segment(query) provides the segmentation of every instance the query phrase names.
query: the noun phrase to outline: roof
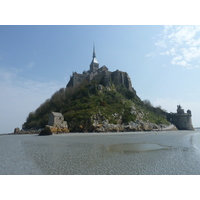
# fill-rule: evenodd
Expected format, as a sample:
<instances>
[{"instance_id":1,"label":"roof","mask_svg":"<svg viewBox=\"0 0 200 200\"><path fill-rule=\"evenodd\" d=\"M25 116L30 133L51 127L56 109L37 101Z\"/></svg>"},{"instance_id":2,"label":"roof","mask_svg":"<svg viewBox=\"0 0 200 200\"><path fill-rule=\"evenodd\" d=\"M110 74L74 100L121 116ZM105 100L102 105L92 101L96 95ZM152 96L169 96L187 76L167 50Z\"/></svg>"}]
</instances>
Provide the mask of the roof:
<instances>
[{"instance_id":1,"label":"roof","mask_svg":"<svg viewBox=\"0 0 200 200\"><path fill-rule=\"evenodd\" d=\"M98 62L95 56L92 61L92 63L97 63L98 65Z\"/></svg>"},{"instance_id":2,"label":"roof","mask_svg":"<svg viewBox=\"0 0 200 200\"><path fill-rule=\"evenodd\" d=\"M54 116L61 117L63 115L61 113L57 112L51 112Z\"/></svg>"}]
</instances>

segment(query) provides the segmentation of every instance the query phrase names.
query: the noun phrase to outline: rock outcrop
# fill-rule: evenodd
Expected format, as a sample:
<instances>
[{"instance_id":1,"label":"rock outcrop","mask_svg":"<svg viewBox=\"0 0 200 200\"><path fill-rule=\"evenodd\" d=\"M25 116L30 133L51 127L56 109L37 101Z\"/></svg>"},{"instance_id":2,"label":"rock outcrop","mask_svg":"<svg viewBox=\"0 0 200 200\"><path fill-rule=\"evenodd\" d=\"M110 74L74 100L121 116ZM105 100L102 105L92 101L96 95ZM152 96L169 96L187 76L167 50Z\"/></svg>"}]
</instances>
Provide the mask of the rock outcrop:
<instances>
[{"instance_id":1,"label":"rock outcrop","mask_svg":"<svg viewBox=\"0 0 200 200\"><path fill-rule=\"evenodd\" d=\"M132 103L130 113L132 115L136 116L136 119L133 121L129 121L125 123L123 121L123 114L125 113L113 113L111 117L106 117L100 111L97 113L91 116L87 121L70 123L71 131L74 132L120 132L149 131L160 131L169 127L169 125L167 124L157 124L153 123L148 120L145 120L146 114L142 109L137 109L133 102Z\"/></svg>"},{"instance_id":2,"label":"rock outcrop","mask_svg":"<svg viewBox=\"0 0 200 200\"><path fill-rule=\"evenodd\" d=\"M108 122L110 121L106 120L102 120L104 121L99 120L95 119L92 124L81 124L83 125L78 124L74 124L74 128L72 132L126 132L145 131L153 131L172 130L178 130L174 127L170 127L172 128L168 129L169 125L165 124L161 124L159 125L149 122L145 122L140 120L136 122L131 121L128 123L127 124L123 123L113 124Z\"/></svg>"},{"instance_id":3,"label":"rock outcrop","mask_svg":"<svg viewBox=\"0 0 200 200\"><path fill-rule=\"evenodd\" d=\"M20 129L18 127L14 129L14 133L17 134L15 133L20 133Z\"/></svg>"},{"instance_id":4,"label":"rock outcrop","mask_svg":"<svg viewBox=\"0 0 200 200\"><path fill-rule=\"evenodd\" d=\"M150 122L146 122L141 120L139 120L135 122L131 121L125 124L125 123L112 124L107 121L109 120L100 121L102 120L94 120L92 126L93 132L127 132L144 131L161 131L162 129L167 127L167 125L166 124L162 124L158 125Z\"/></svg>"},{"instance_id":5,"label":"rock outcrop","mask_svg":"<svg viewBox=\"0 0 200 200\"><path fill-rule=\"evenodd\" d=\"M39 135L47 135L58 134L65 133L69 133L69 129L65 127L55 126L46 125L44 129L41 131Z\"/></svg>"}]
</instances>

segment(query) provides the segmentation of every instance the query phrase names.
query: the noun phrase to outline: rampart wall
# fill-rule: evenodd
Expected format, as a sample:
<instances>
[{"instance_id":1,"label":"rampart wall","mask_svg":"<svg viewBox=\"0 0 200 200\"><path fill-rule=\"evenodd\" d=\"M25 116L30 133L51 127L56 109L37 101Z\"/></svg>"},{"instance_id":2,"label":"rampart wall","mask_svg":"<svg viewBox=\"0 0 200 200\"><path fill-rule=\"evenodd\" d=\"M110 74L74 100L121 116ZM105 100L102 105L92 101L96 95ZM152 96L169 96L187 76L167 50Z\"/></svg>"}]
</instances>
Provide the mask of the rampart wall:
<instances>
[{"instance_id":1,"label":"rampart wall","mask_svg":"<svg viewBox=\"0 0 200 200\"><path fill-rule=\"evenodd\" d=\"M187 113L181 114L171 113L169 117L170 117L170 119L171 123L172 123L176 126L178 130L194 130L192 123L191 116L191 115Z\"/></svg>"}]
</instances>

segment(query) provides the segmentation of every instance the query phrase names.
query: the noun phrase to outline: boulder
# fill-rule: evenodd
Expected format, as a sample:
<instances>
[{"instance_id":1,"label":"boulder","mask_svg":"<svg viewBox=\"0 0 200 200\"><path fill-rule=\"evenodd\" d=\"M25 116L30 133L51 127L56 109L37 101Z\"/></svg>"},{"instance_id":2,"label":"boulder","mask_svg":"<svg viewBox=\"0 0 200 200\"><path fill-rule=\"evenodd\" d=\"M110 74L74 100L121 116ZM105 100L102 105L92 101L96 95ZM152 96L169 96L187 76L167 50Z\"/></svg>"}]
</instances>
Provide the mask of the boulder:
<instances>
[{"instance_id":1,"label":"boulder","mask_svg":"<svg viewBox=\"0 0 200 200\"><path fill-rule=\"evenodd\" d=\"M20 129L18 127L14 129L14 133L20 133Z\"/></svg>"},{"instance_id":2,"label":"boulder","mask_svg":"<svg viewBox=\"0 0 200 200\"><path fill-rule=\"evenodd\" d=\"M52 135L53 134L51 126L47 125L46 125L44 129L41 131L39 135Z\"/></svg>"},{"instance_id":3,"label":"boulder","mask_svg":"<svg viewBox=\"0 0 200 200\"><path fill-rule=\"evenodd\" d=\"M39 135L49 135L63 133L69 133L69 129L65 127L54 126L46 125L44 129L41 131Z\"/></svg>"}]
</instances>

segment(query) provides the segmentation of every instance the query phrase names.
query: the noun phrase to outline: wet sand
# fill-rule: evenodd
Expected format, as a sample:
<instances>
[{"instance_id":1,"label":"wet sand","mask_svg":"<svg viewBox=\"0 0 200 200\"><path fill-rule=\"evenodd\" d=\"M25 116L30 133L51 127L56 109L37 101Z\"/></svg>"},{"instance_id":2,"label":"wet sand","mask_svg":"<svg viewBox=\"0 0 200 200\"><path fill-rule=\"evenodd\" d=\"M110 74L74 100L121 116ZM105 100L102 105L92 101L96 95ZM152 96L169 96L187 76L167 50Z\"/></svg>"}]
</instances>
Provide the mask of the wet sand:
<instances>
[{"instance_id":1,"label":"wet sand","mask_svg":"<svg viewBox=\"0 0 200 200\"><path fill-rule=\"evenodd\" d=\"M147 174L151 175L178 174L183 175L200 174L200 133L196 131L164 131L160 132L114 133L78 133L48 136L26 135L9 135L0 137L0 175L8 174L12 175L17 174L26 174L49 175L53 174L57 175L78 174L82 175L86 174L90 175L95 174L115 174L120 175L124 174L129 175L140 175Z\"/></svg>"}]
</instances>

